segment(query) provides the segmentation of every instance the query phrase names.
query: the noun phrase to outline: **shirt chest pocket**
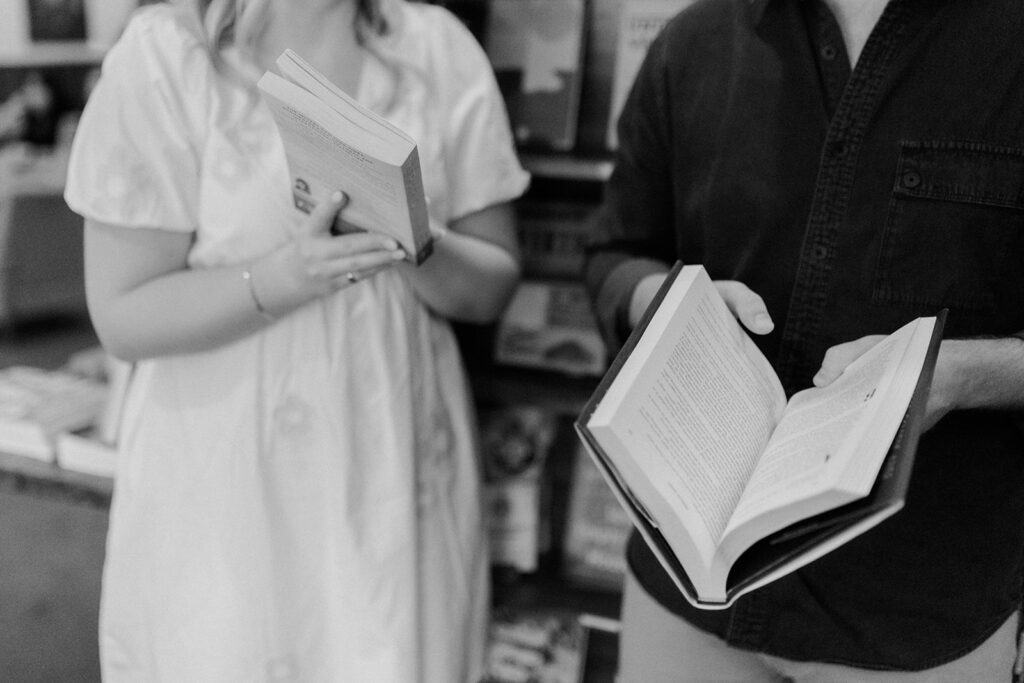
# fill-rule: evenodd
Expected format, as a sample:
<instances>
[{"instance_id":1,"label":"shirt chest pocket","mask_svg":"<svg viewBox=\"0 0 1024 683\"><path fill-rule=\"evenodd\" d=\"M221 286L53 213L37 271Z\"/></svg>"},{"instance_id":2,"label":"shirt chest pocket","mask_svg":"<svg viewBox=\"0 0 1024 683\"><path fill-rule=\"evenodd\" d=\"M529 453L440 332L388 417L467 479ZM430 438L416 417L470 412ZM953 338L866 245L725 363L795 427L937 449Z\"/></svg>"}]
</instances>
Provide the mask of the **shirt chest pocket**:
<instances>
[{"instance_id":1,"label":"shirt chest pocket","mask_svg":"<svg viewBox=\"0 0 1024 683\"><path fill-rule=\"evenodd\" d=\"M873 292L875 303L908 305L930 309L943 306L978 313L992 313L1012 290L1024 263L1024 149L1001 147L954 141L903 143L883 234Z\"/></svg>"}]
</instances>

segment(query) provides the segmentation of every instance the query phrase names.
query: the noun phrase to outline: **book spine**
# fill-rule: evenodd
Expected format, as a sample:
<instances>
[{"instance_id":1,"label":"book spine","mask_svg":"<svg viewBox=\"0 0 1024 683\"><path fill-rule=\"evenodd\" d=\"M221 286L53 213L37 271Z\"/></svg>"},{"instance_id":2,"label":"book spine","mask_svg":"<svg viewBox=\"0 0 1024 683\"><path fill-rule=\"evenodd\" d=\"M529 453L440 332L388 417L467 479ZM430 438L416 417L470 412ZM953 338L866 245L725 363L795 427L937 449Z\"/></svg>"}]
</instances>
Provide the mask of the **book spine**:
<instances>
[{"instance_id":1,"label":"book spine","mask_svg":"<svg viewBox=\"0 0 1024 683\"><path fill-rule=\"evenodd\" d=\"M417 265L423 262L432 252L432 242L420 163L418 149L415 147L401 168L405 195L408 208L410 229L415 253L410 254L412 261Z\"/></svg>"}]
</instances>

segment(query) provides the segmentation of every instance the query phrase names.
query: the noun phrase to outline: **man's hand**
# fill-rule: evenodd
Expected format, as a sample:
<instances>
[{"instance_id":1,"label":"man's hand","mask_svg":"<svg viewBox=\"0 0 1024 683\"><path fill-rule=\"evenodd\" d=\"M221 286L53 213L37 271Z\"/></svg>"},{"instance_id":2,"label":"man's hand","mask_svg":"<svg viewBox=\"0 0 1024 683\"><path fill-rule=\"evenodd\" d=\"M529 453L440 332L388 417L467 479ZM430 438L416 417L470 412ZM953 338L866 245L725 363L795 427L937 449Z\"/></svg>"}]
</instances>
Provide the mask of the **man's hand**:
<instances>
[{"instance_id":1,"label":"man's hand","mask_svg":"<svg viewBox=\"0 0 1024 683\"><path fill-rule=\"evenodd\" d=\"M930 429L944 416L955 407L955 383L950 348L945 342L940 348L926 407L923 431ZM812 380L815 387L823 387L836 380L850 364L878 343L885 339L885 335L869 335L856 340L839 344L827 349L820 368Z\"/></svg>"},{"instance_id":2,"label":"man's hand","mask_svg":"<svg viewBox=\"0 0 1024 683\"><path fill-rule=\"evenodd\" d=\"M742 325L755 334L762 335L770 333L774 328L774 324L761 297L741 282L720 280L714 282L719 293L727 305L729 309Z\"/></svg>"},{"instance_id":3,"label":"man's hand","mask_svg":"<svg viewBox=\"0 0 1024 683\"><path fill-rule=\"evenodd\" d=\"M740 282L722 280L713 282L729 309L742 325L755 334L763 335L771 332L774 328L774 324L761 297ZM663 273L649 275L641 280L635 288L630 302L629 321L631 326L636 326L667 276Z\"/></svg>"}]
</instances>

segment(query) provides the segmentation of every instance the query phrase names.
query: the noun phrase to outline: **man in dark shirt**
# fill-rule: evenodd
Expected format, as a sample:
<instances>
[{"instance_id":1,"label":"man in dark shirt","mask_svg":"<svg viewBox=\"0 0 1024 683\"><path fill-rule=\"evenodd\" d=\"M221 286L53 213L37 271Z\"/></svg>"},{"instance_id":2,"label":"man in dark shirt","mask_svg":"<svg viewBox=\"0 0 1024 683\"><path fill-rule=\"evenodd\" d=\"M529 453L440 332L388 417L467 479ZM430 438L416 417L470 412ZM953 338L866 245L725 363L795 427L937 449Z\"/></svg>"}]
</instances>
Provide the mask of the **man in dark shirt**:
<instances>
[{"instance_id":1,"label":"man in dark shirt","mask_svg":"<svg viewBox=\"0 0 1024 683\"><path fill-rule=\"evenodd\" d=\"M915 317L950 309L906 508L871 532L789 576L742 598L728 611L700 611L686 603L639 537L631 538L621 657L622 683L737 680L908 681L1009 681L1024 564L1024 378L1024 1L1012 0L700 0L673 20L652 45L620 120L616 165L588 252L586 276L602 328L613 344L622 343L674 260L704 264L735 313L773 364L788 392L830 381L867 346Z\"/></svg>"}]
</instances>

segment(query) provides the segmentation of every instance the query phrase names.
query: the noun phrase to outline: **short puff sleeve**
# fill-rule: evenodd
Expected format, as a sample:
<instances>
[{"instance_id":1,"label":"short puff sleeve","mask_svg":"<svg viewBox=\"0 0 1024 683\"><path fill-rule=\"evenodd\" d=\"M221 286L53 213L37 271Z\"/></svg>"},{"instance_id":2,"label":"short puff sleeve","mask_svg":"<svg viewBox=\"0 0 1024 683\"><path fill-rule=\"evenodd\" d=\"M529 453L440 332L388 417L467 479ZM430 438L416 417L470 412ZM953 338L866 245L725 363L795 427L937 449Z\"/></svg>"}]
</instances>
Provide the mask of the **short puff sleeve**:
<instances>
[{"instance_id":1,"label":"short puff sleeve","mask_svg":"<svg viewBox=\"0 0 1024 683\"><path fill-rule=\"evenodd\" d=\"M64 197L70 208L85 218L120 226L158 228L189 233L196 229L201 155L199 140L213 64L181 11L169 5L155 5L138 10L104 60L101 75L85 107L72 146Z\"/></svg>"},{"instance_id":2,"label":"short puff sleeve","mask_svg":"<svg viewBox=\"0 0 1024 683\"><path fill-rule=\"evenodd\" d=\"M492 205L512 200L520 196L529 185L530 177L520 164L516 151L506 109L490 62L476 39L460 21L442 8L434 8L440 19L437 29L438 43L444 55L439 61L443 64L444 91L448 99L448 116L443 133L443 151L449 186L449 213L454 218L459 218Z\"/></svg>"}]
</instances>

